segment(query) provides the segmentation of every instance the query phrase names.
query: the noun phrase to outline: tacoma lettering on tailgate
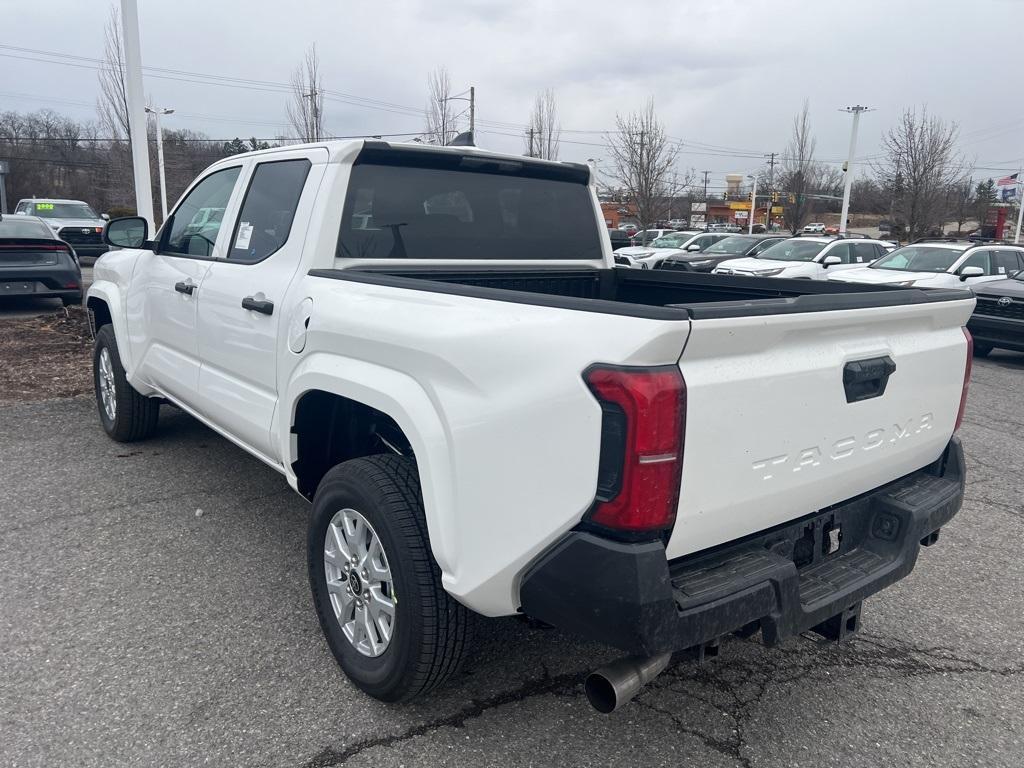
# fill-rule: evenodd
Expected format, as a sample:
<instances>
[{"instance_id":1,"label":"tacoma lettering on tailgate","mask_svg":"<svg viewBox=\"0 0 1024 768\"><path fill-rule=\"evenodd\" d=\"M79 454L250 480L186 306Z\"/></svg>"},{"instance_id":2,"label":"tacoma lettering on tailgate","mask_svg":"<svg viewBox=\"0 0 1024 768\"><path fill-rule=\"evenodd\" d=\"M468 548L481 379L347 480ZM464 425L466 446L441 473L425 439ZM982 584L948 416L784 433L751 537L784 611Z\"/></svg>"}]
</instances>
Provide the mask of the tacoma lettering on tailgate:
<instances>
[{"instance_id":1,"label":"tacoma lettering on tailgate","mask_svg":"<svg viewBox=\"0 0 1024 768\"><path fill-rule=\"evenodd\" d=\"M761 473L761 479L768 480L783 472L800 472L820 466L823 462L838 461L848 458L859 452L870 451L890 446L933 428L933 413L925 413L920 416L911 418L902 424L897 423L889 427L880 427L869 430L860 436L850 436L838 439L827 445L813 445L791 454L781 454L757 460L752 463L752 470Z\"/></svg>"}]
</instances>

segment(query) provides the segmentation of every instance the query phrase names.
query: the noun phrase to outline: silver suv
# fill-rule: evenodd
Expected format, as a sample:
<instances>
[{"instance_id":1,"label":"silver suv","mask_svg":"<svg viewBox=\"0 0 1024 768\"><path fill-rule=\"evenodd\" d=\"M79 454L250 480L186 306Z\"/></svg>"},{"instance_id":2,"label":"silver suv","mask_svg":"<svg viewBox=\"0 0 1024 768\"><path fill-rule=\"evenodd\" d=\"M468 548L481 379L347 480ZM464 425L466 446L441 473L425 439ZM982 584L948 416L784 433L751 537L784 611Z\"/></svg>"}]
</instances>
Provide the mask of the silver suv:
<instances>
[{"instance_id":1,"label":"silver suv","mask_svg":"<svg viewBox=\"0 0 1024 768\"><path fill-rule=\"evenodd\" d=\"M41 217L50 225L60 239L71 245L78 256L100 256L108 250L108 246L103 243L102 234L105 223L109 217L105 214L97 214L86 202L75 200L41 198L21 199L15 209L15 214Z\"/></svg>"}]
</instances>

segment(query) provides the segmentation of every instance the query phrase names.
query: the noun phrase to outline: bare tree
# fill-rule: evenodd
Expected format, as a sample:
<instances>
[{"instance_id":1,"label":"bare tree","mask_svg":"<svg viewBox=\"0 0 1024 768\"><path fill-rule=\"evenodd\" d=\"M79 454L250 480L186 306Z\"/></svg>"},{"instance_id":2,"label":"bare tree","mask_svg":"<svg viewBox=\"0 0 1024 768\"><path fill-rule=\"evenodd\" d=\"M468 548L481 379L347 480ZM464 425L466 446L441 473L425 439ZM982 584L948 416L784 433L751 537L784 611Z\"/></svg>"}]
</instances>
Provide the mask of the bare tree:
<instances>
[{"instance_id":1,"label":"bare tree","mask_svg":"<svg viewBox=\"0 0 1024 768\"><path fill-rule=\"evenodd\" d=\"M129 114L126 90L126 81L124 51L122 41L120 15L116 5L112 4L109 9L107 21L104 30L104 40L103 59L98 74L100 95L97 99L97 111L100 124L111 137L120 138L129 136Z\"/></svg>"},{"instance_id":2,"label":"bare tree","mask_svg":"<svg viewBox=\"0 0 1024 768\"><path fill-rule=\"evenodd\" d=\"M651 97L640 112L616 116L616 132L606 138L608 148L616 179L636 207L641 229L646 228L661 218L667 210L667 202L670 195L671 172L678 155L678 145L668 139L663 124L658 120Z\"/></svg>"},{"instance_id":3,"label":"bare tree","mask_svg":"<svg viewBox=\"0 0 1024 768\"><path fill-rule=\"evenodd\" d=\"M925 107L919 113L912 107L904 112L899 122L883 136L883 158L877 169L885 184L894 184L898 175L901 182L894 203L895 214L905 223L910 239L927 235L931 230L941 228L946 212L946 192L959 179L961 164L956 149L958 126L928 113Z\"/></svg>"},{"instance_id":4,"label":"bare tree","mask_svg":"<svg viewBox=\"0 0 1024 768\"><path fill-rule=\"evenodd\" d=\"M314 43L307 51L303 61L292 74L291 81L292 92L287 107L287 116L292 129L298 138L307 142L316 142L324 138L325 134L323 126L323 85L318 54Z\"/></svg>"},{"instance_id":5,"label":"bare tree","mask_svg":"<svg viewBox=\"0 0 1024 768\"><path fill-rule=\"evenodd\" d=\"M426 119L424 135L425 139L428 143L439 145L446 145L458 134L456 110L452 103L451 82L447 69L440 65L428 75L428 103L426 109Z\"/></svg>"},{"instance_id":6,"label":"bare tree","mask_svg":"<svg viewBox=\"0 0 1024 768\"><path fill-rule=\"evenodd\" d=\"M946 192L948 217L957 224L957 235L961 234L965 223L970 219L975 207L975 202L973 178L973 166L964 172L948 187Z\"/></svg>"},{"instance_id":7,"label":"bare tree","mask_svg":"<svg viewBox=\"0 0 1024 768\"><path fill-rule=\"evenodd\" d=\"M809 118L809 103L805 101L802 110L793 120L793 132L782 159L779 177L779 187L783 196L784 218L787 227L795 234L803 227L813 207L813 199L809 196L816 191L821 175L821 169L814 157L817 142L811 133Z\"/></svg>"},{"instance_id":8,"label":"bare tree","mask_svg":"<svg viewBox=\"0 0 1024 768\"><path fill-rule=\"evenodd\" d=\"M525 140L525 149L528 156L551 160L557 160L559 155L561 127L558 117L554 92L549 88L537 94L531 114Z\"/></svg>"}]
</instances>

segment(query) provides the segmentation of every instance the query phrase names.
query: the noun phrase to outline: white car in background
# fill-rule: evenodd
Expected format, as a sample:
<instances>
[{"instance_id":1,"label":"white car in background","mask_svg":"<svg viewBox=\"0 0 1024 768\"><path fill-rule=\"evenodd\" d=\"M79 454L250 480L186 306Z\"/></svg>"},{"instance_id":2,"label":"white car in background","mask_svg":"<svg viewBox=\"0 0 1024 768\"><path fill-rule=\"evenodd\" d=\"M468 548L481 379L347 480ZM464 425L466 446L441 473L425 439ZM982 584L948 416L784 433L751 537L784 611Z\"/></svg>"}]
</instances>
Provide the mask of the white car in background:
<instances>
[{"instance_id":1,"label":"white car in background","mask_svg":"<svg viewBox=\"0 0 1024 768\"><path fill-rule=\"evenodd\" d=\"M891 245L878 240L825 237L805 237L801 236L782 241L766 249L756 256L724 261L713 270L713 274L824 280L832 273L850 270L869 264L887 253Z\"/></svg>"},{"instance_id":2,"label":"white car in background","mask_svg":"<svg viewBox=\"0 0 1024 768\"><path fill-rule=\"evenodd\" d=\"M869 266L829 275L829 279L838 281L899 286L905 287L954 288L1007 278L1024 268L1024 248L997 244L976 243L969 241L924 241L898 248Z\"/></svg>"},{"instance_id":3,"label":"white car in background","mask_svg":"<svg viewBox=\"0 0 1024 768\"><path fill-rule=\"evenodd\" d=\"M645 246L632 246L613 251L617 265L645 269L656 269L668 258L679 254L700 252L714 243L729 236L729 233L692 231L671 232L657 239Z\"/></svg>"},{"instance_id":4,"label":"white car in background","mask_svg":"<svg viewBox=\"0 0 1024 768\"><path fill-rule=\"evenodd\" d=\"M826 230L825 223L811 223L802 228L802 232L808 234L824 234Z\"/></svg>"}]
</instances>

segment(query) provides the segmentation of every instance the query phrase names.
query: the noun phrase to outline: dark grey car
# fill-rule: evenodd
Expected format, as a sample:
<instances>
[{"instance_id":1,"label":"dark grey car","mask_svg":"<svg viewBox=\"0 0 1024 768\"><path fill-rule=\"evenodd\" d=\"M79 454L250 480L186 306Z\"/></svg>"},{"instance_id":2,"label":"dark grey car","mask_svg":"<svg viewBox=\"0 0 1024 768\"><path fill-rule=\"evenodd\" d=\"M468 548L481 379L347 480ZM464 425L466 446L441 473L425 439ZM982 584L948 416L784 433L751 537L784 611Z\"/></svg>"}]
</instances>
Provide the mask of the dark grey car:
<instances>
[{"instance_id":1,"label":"dark grey car","mask_svg":"<svg viewBox=\"0 0 1024 768\"><path fill-rule=\"evenodd\" d=\"M755 256L768 247L787 238L783 235L732 235L719 240L700 252L679 254L666 259L660 268L686 271L711 272L721 261L749 256Z\"/></svg>"},{"instance_id":2,"label":"dark grey car","mask_svg":"<svg viewBox=\"0 0 1024 768\"><path fill-rule=\"evenodd\" d=\"M979 284L972 288L978 301L967 326L974 339L974 352L976 356L983 357L989 354L994 347L1024 352L1024 272L1019 272L1011 278Z\"/></svg>"},{"instance_id":3,"label":"dark grey car","mask_svg":"<svg viewBox=\"0 0 1024 768\"><path fill-rule=\"evenodd\" d=\"M37 217L24 215L0 217L0 297L45 298L60 298L65 305L82 303L82 273L73 247L58 238L49 225Z\"/></svg>"}]
</instances>

